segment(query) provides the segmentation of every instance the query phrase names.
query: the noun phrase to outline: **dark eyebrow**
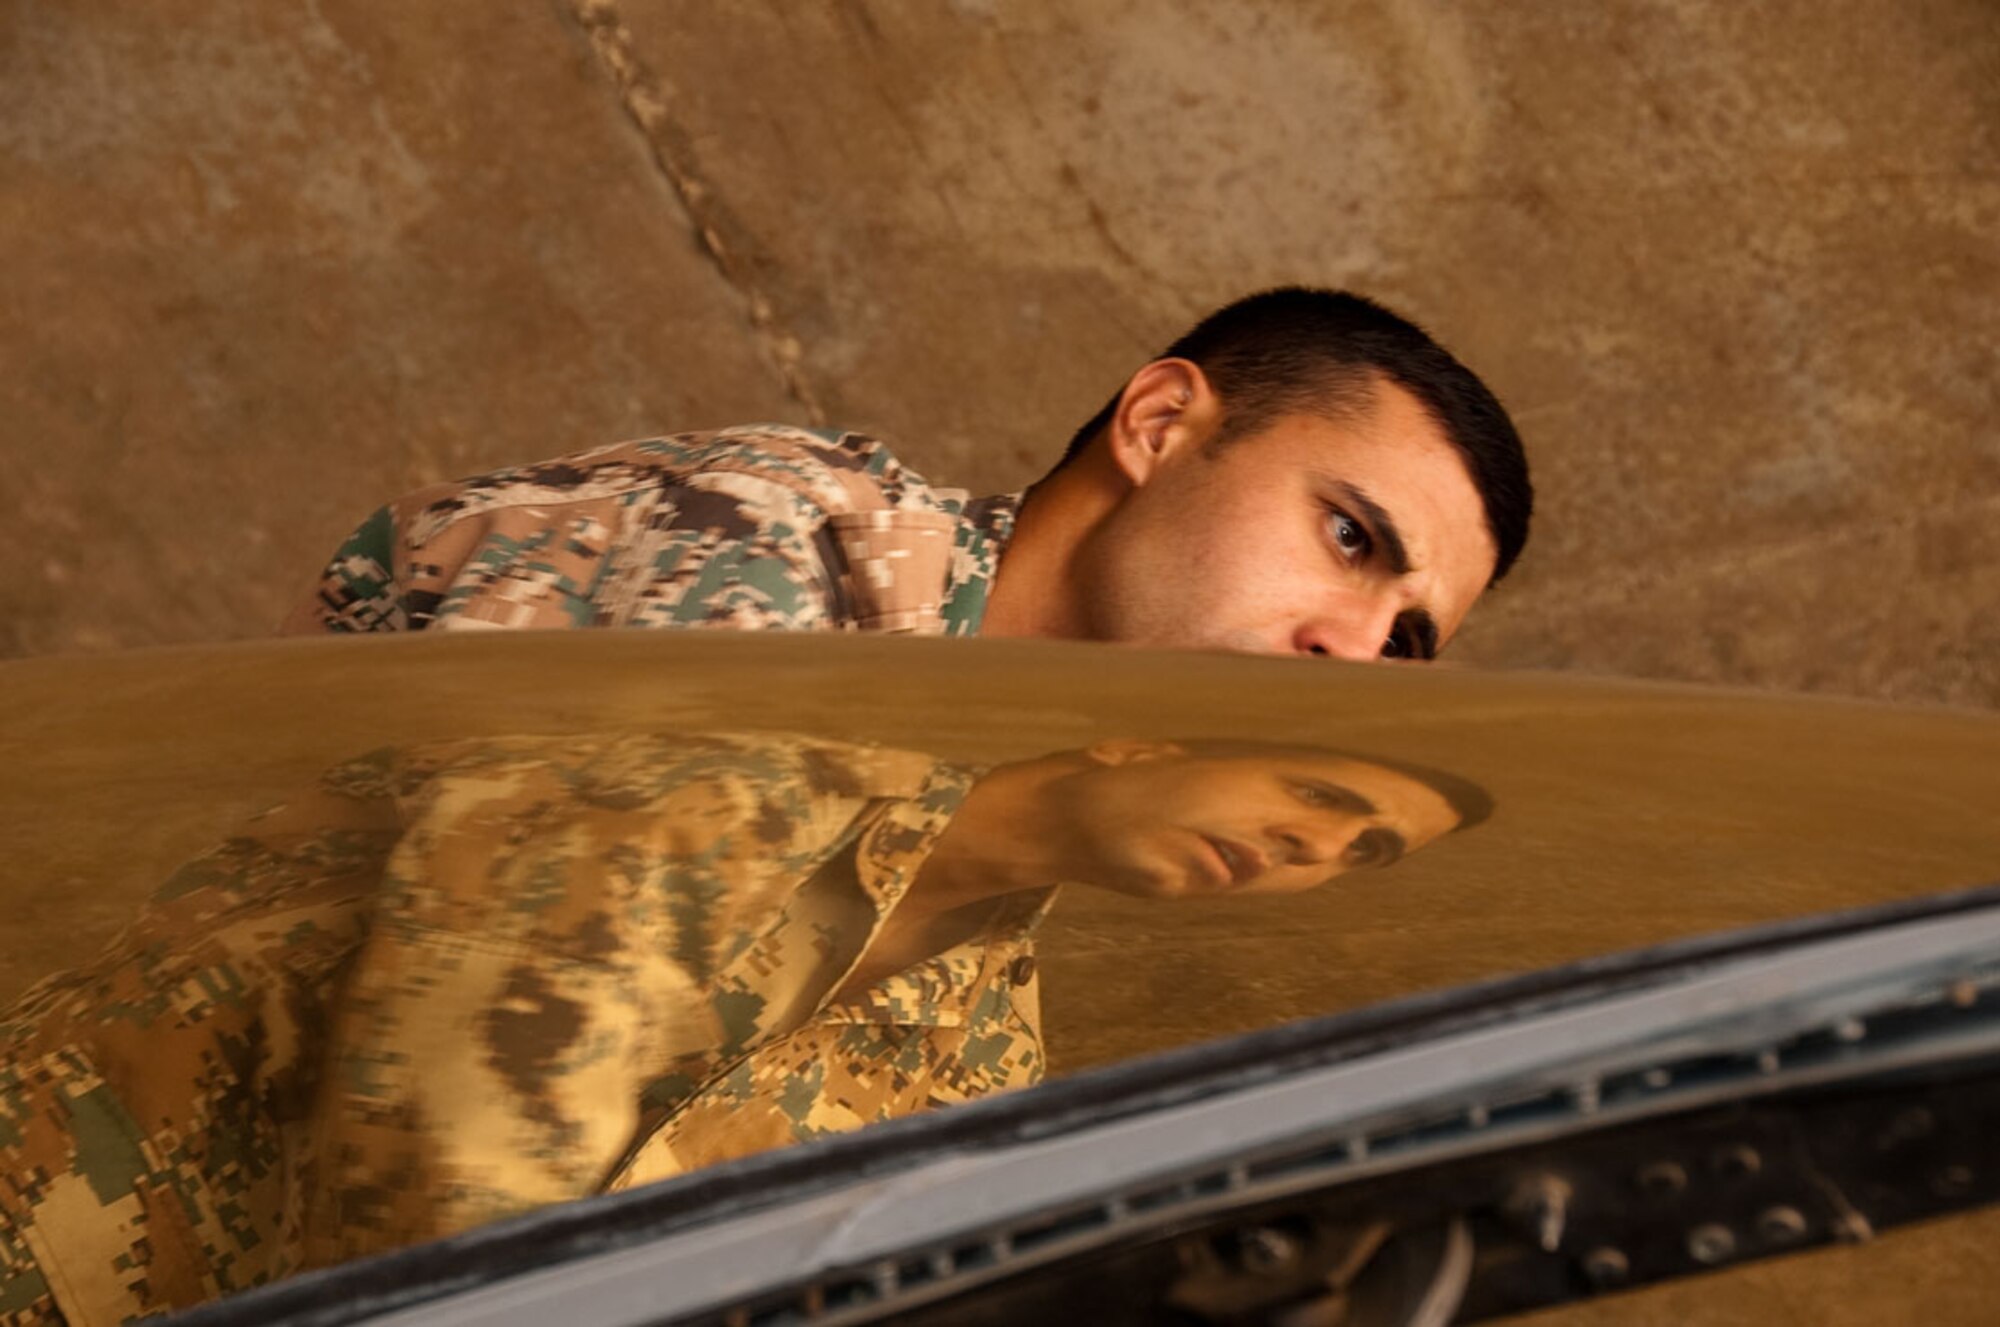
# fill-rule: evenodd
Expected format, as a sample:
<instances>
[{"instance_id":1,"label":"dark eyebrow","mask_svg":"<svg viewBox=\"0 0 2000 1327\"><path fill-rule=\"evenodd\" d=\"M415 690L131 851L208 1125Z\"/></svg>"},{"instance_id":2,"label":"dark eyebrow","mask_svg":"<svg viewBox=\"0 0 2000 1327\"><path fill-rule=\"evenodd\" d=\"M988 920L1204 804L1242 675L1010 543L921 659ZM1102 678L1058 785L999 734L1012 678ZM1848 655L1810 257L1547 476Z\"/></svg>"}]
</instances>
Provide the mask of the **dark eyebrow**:
<instances>
[{"instance_id":1,"label":"dark eyebrow","mask_svg":"<svg viewBox=\"0 0 2000 1327\"><path fill-rule=\"evenodd\" d=\"M1347 809L1366 815L1378 815L1378 808L1370 799L1350 788L1323 778L1313 776L1299 775L1300 781L1323 792L1343 804Z\"/></svg>"},{"instance_id":2,"label":"dark eyebrow","mask_svg":"<svg viewBox=\"0 0 2000 1327\"><path fill-rule=\"evenodd\" d=\"M1406 548L1391 515L1362 490L1345 481L1331 480L1331 484L1371 527L1387 569L1395 576L1407 575L1412 569Z\"/></svg>"}]
</instances>

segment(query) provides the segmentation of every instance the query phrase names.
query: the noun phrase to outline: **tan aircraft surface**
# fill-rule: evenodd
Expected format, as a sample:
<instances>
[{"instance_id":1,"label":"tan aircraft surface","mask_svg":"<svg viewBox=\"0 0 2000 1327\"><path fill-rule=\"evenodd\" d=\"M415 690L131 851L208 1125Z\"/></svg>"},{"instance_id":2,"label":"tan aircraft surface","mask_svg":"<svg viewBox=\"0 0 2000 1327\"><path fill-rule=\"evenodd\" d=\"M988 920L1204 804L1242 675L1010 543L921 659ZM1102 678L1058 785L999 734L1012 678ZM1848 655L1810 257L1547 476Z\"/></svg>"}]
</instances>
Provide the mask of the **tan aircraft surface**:
<instances>
[{"instance_id":1,"label":"tan aircraft surface","mask_svg":"<svg viewBox=\"0 0 2000 1327\"><path fill-rule=\"evenodd\" d=\"M43 973L89 959L176 864L325 767L376 746L475 736L757 730L872 742L981 766L1111 742L1223 739L1314 746L1449 772L1487 789L1496 807L1489 822L1424 847L1386 871L1356 870L1305 894L1158 901L1067 889L1037 939L1049 1059L1056 1075L1277 1023L1698 934L2000 881L2000 720L1988 714L1547 675L1345 665L1022 642L586 632L276 642L0 664L0 800L7 918L0 987L8 999ZM1991 1252L2000 1218L1991 1212L1901 1230L1865 1244L1776 1259L1520 1320L1573 1323L1989 1323L2000 1288Z\"/></svg>"}]
</instances>

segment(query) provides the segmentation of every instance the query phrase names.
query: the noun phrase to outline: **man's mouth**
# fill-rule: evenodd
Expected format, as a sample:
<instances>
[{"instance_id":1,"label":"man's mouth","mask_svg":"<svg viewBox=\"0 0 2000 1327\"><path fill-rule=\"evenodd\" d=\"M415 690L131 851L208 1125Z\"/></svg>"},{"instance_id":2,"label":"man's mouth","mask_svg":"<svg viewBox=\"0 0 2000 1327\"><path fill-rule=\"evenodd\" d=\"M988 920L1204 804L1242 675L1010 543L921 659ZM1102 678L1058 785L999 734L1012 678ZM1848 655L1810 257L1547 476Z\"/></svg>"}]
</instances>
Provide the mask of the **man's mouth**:
<instances>
[{"instance_id":1,"label":"man's mouth","mask_svg":"<svg viewBox=\"0 0 2000 1327\"><path fill-rule=\"evenodd\" d=\"M1237 885L1246 883L1262 873L1266 864L1264 858L1255 848L1236 840L1203 835L1204 839L1214 851L1219 859L1230 882Z\"/></svg>"}]
</instances>

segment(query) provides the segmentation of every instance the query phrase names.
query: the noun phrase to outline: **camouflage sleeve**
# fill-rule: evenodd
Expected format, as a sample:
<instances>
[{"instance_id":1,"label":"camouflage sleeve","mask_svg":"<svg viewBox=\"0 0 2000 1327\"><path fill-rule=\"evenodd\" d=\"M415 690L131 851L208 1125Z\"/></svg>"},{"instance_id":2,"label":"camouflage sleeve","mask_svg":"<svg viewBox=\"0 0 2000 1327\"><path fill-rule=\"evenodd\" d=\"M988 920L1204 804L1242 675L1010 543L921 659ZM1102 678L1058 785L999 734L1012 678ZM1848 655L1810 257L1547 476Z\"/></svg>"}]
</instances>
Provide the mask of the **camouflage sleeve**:
<instances>
[{"instance_id":1,"label":"camouflage sleeve","mask_svg":"<svg viewBox=\"0 0 2000 1327\"><path fill-rule=\"evenodd\" d=\"M358 938L382 861L395 840L393 805L326 789L303 793L175 872L128 930L92 965L41 982L0 1017L0 1170L10 1181L0 1188L0 1323L114 1323L177 1309L294 1271L283 1213L296 1182L290 1128L303 1113L317 1075L320 1012Z\"/></svg>"},{"instance_id":2,"label":"camouflage sleeve","mask_svg":"<svg viewBox=\"0 0 2000 1327\"><path fill-rule=\"evenodd\" d=\"M320 1182L305 1224L306 1263L313 1266L433 1237L593 1191L633 1137L644 1085L675 1058L728 1042L741 1009L710 997L717 972L767 930L797 887L839 844L860 803L815 784L809 747L759 739L633 737L561 744L492 744L427 775L406 800L407 825L386 869L378 913L343 996L313 1133ZM845 968L829 965L817 980L829 988Z\"/></svg>"},{"instance_id":3,"label":"camouflage sleeve","mask_svg":"<svg viewBox=\"0 0 2000 1327\"><path fill-rule=\"evenodd\" d=\"M455 628L611 626L808 630L833 625L848 615L847 590L831 569L840 556L827 516L857 501L828 457L850 460L840 448L798 430L751 427L713 435L681 435L596 449L584 459L543 463L469 483L449 500L410 517L411 540L426 549L414 560L457 573L434 582L420 575L412 584L412 621L432 611L423 598L434 595L436 625ZM850 481L867 490L875 479L863 475Z\"/></svg>"},{"instance_id":4,"label":"camouflage sleeve","mask_svg":"<svg viewBox=\"0 0 2000 1327\"><path fill-rule=\"evenodd\" d=\"M872 438L764 425L614 444L421 490L398 499L367 520L331 558L311 596L282 624L286 633L603 626L817 629L854 623L856 590L844 568L857 567L873 600L882 597L873 580L929 582L932 599L940 592L954 524L949 514L926 506L928 489ZM891 529L937 544L935 574L912 573L909 547L876 548ZM855 549L843 554L841 520Z\"/></svg>"},{"instance_id":5,"label":"camouflage sleeve","mask_svg":"<svg viewBox=\"0 0 2000 1327\"><path fill-rule=\"evenodd\" d=\"M385 506L363 521L333 554L308 596L290 612L278 628L283 635L402 630L407 624L394 574L395 523L392 508Z\"/></svg>"}]
</instances>

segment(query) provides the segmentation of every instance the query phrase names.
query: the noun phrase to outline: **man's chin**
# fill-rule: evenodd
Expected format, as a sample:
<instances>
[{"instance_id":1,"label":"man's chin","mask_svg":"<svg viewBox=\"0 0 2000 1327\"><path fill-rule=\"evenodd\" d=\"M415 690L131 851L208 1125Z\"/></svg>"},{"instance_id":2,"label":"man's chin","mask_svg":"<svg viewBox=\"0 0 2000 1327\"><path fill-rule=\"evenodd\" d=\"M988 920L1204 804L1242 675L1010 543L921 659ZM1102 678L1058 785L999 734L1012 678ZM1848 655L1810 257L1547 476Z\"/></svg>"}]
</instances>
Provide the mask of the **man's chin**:
<instances>
[{"instance_id":1,"label":"man's chin","mask_svg":"<svg viewBox=\"0 0 2000 1327\"><path fill-rule=\"evenodd\" d=\"M1077 882L1119 896L1148 901L1170 900L1185 897L1194 892L1191 881L1184 875L1135 868L1115 873L1106 873L1092 878L1078 877Z\"/></svg>"},{"instance_id":2,"label":"man's chin","mask_svg":"<svg viewBox=\"0 0 2000 1327\"><path fill-rule=\"evenodd\" d=\"M1162 648L1265 655L1286 652L1273 646L1261 637L1250 631L1193 634L1185 635L1177 634L1139 642L1153 647Z\"/></svg>"},{"instance_id":3,"label":"man's chin","mask_svg":"<svg viewBox=\"0 0 2000 1327\"><path fill-rule=\"evenodd\" d=\"M1205 896L1215 892L1209 883L1190 872L1169 870L1157 872L1135 872L1120 885L1115 887L1116 891L1129 897L1153 901L1173 901Z\"/></svg>"}]
</instances>

